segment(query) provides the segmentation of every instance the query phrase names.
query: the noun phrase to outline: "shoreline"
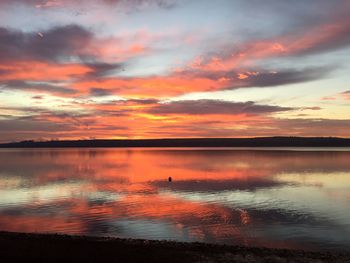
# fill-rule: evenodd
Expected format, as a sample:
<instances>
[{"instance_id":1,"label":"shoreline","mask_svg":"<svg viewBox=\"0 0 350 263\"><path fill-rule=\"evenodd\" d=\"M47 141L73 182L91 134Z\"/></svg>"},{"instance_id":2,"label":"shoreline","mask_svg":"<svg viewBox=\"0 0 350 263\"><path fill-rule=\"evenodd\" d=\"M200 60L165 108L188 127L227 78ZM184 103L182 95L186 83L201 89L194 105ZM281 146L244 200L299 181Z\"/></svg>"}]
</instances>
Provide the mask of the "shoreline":
<instances>
[{"instance_id":1,"label":"shoreline","mask_svg":"<svg viewBox=\"0 0 350 263\"><path fill-rule=\"evenodd\" d=\"M129 148L138 147L157 147L161 148L166 147L340 147L350 147L350 138L326 137L254 137L250 138L184 138L162 139L105 139L83 140L30 141L6 143L0 143L0 148L84 148L97 148L104 147L118 148L125 147Z\"/></svg>"},{"instance_id":2,"label":"shoreline","mask_svg":"<svg viewBox=\"0 0 350 263\"><path fill-rule=\"evenodd\" d=\"M350 262L350 252L317 252L298 250L232 246L228 245L200 243L196 242L192 243L181 242L137 239L127 239L107 237L80 236L60 234L46 234L10 232L0 231L0 262L12 262L19 260L42 262L58 262L73 261L98 262L179 262L183 263L190 262L280 262Z\"/></svg>"}]
</instances>

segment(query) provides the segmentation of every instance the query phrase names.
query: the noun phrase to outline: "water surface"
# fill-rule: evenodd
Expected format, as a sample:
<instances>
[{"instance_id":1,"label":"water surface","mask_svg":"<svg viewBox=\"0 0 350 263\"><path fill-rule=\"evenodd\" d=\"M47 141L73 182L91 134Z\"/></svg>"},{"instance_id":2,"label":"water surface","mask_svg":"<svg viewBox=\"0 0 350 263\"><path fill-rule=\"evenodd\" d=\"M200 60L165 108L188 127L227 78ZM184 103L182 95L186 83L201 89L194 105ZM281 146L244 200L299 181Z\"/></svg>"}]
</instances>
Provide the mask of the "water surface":
<instances>
[{"instance_id":1,"label":"water surface","mask_svg":"<svg viewBox=\"0 0 350 263\"><path fill-rule=\"evenodd\" d=\"M241 245L308 249L350 250L350 149L200 149L196 148L182 149L134 149L0 149L0 230L30 232L42 232L109 236L187 241L197 241ZM168 183L168 177L172 177L172 182Z\"/></svg>"}]
</instances>

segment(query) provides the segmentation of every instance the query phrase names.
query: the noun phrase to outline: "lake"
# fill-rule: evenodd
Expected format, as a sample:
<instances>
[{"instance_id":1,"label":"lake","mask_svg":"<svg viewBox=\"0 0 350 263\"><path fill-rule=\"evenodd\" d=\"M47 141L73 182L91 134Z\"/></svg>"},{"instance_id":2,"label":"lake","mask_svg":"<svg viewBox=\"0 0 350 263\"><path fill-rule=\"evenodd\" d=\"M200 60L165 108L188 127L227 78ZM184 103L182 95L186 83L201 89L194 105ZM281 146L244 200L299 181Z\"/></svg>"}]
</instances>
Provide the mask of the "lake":
<instances>
[{"instance_id":1,"label":"lake","mask_svg":"<svg viewBox=\"0 0 350 263\"><path fill-rule=\"evenodd\" d=\"M318 250L350 250L350 149L237 149L229 148L217 149L195 148L143 148L79 148L60 149L0 149L0 230L27 232L60 233L84 235L208 242L250 246ZM171 176L172 182L167 181Z\"/></svg>"}]
</instances>

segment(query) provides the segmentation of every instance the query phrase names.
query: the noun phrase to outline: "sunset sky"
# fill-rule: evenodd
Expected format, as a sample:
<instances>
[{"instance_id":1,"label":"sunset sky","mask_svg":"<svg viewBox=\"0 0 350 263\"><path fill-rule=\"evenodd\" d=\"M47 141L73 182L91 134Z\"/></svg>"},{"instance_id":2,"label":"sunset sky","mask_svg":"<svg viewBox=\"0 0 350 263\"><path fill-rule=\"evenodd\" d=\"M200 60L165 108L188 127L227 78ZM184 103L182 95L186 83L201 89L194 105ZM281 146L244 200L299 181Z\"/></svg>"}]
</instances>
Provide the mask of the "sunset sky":
<instances>
[{"instance_id":1,"label":"sunset sky","mask_svg":"<svg viewBox=\"0 0 350 263\"><path fill-rule=\"evenodd\" d=\"M350 137L350 0L298 0L292 1L270 0L99 0L0 0L0 142L27 140L113 138L233 137L270 136L333 136Z\"/></svg>"}]
</instances>

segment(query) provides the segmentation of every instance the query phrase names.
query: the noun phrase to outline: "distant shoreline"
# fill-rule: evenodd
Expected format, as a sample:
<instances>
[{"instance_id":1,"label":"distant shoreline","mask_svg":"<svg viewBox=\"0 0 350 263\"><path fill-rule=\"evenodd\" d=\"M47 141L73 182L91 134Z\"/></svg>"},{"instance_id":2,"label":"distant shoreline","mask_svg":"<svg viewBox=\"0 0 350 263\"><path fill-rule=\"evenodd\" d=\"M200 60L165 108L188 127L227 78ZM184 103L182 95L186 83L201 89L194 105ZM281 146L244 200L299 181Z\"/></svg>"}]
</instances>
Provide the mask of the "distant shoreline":
<instances>
[{"instance_id":1,"label":"distant shoreline","mask_svg":"<svg viewBox=\"0 0 350 263\"><path fill-rule=\"evenodd\" d=\"M350 254L347 252L312 252L297 250L245 247L213 244L197 243L187 243L171 241L164 241L133 239L126 239L102 237L74 236L55 234L35 234L4 232L0 232L0 262L72 262L160 262L164 263L179 262L185 263L190 262L271 262L342 262L350 262Z\"/></svg>"},{"instance_id":2,"label":"distant shoreline","mask_svg":"<svg viewBox=\"0 0 350 263\"><path fill-rule=\"evenodd\" d=\"M89 140L68 140L46 141L27 141L7 143L0 144L0 148L52 148L87 147L91 148L106 147L158 147L350 147L350 138L324 137L258 137L256 138L189 138L167 139L146 139L124 140L103 139Z\"/></svg>"}]
</instances>

